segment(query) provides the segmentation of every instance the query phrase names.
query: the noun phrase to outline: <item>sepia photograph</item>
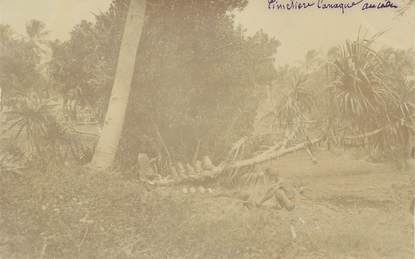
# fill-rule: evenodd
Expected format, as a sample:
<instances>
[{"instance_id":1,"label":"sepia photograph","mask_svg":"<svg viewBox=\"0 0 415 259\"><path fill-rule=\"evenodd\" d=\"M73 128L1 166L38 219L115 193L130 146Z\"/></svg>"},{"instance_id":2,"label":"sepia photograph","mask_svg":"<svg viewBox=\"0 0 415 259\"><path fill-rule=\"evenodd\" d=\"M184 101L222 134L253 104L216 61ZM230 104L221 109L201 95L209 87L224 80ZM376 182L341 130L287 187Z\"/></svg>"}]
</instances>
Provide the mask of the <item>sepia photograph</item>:
<instances>
[{"instance_id":1,"label":"sepia photograph","mask_svg":"<svg viewBox=\"0 0 415 259\"><path fill-rule=\"evenodd\" d=\"M415 174L415 0L30 0L0 0L0 259L308 259L415 259L414 229Z\"/></svg>"}]
</instances>

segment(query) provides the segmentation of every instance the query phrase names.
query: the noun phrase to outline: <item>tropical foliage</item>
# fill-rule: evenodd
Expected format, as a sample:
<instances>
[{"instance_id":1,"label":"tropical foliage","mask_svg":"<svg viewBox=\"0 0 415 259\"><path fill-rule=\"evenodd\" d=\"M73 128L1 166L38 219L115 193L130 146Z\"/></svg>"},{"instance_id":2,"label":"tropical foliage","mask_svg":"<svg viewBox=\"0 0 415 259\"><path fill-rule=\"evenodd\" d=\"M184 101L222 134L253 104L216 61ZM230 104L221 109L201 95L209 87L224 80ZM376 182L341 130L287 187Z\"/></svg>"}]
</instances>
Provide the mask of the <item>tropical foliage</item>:
<instances>
[{"instance_id":1,"label":"tropical foliage","mask_svg":"<svg viewBox=\"0 0 415 259\"><path fill-rule=\"evenodd\" d=\"M388 48L377 50L373 48L374 38L359 37L331 49L326 53L310 50L299 65L274 68L274 60L279 43L261 31L248 37L243 29L235 25L230 11L245 7L246 1L199 3L190 4L186 1L159 1L149 5L139 52L124 132L118 156L123 165L132 165L136 160L136 152L145 152L165 166L174 161L192 162L197 157L209 155L219 162L234 142L241 138L252 134L259 104L269 88L273 99L272 106L266 115L274 133L280 136L287 130L299 130L296 134L307 136L316 130L326 132L329 140L338 143L354 142L367 146L376 153L394 153L405 152L413 122L414 102L414 82L408 79L415 67L413 51ZM47 30L41 21L28 21L26 36L17 36L6 24L0 27L2 104L15 108L9 115L10 128L20 139L24 136L30 140L32 153L44 154L36 141L53 139L51 135L66 135L63 124L78 122L87 110L91 121L103 122L113 81L128 0L115 0L107 12L96 14L96 22L82 21L73 28L68 41L47 41ZM47 103L54 96L55 111L51 116ZM48 59L48 49L52 54Z\"/></svg>"},{"instance_id":2,"label":"tropical foliage","mask_svg":"<svg viewBox=\"0 0 415 259\"><path fill-rule=\"evenodd\" d=\"M22 161L30 161L35 162L37 166L43 166L53 162L62 163L68 159L78 160L79 148L76 139L66 125L59 102L60 96L54 95L55 89L48 76L47 69L49 42L46 38L47 34L44 23L36 20L31 20L26 27L27 34L22 36L17 35L7 26L2 25L0 37L1 50L0 61L1 68L0 76L2 93L1 134L1 140L12 139L6 146L11 147L1 151L1 169L10 168L15 163L17 168L22 168ZM19 155L15 152L10 153L10 149L17 149Z\"/></svg>"},{"instance_id":3,"label":"tropical foliage","mask_svg":"<svg viewBox=\"0 0 415 259\"><path fill-rule=\"evenodd\" d=\"M212 1L211 3L195 2L189 5L187 1L160 1L150 4L147 11L148 15L140 45L132 94L127 117L127 123L120 153L124 154L120 158L135 162L135 155L130 157L128 150L139 150L166 159L169 153L175 160L190 161L194 155L197 145L201 154L215 155L218 159L231 143L252 130L252 124L258 100L257 94L264 90L260 86L270 82L274 77L273 58L279 43L262 32L250 37L246 36L241 28L235 28L228 11L245 6L245 1ZM127 6L125 1L114 1L108 12L96 15L96 23L83 22L74 28L69 41L56 45L51 67L52 75L65 99L77 99L79 104L92 107L96 115L96 119L102 122L112 84L118 52Z\"/></svg>"},{"instance_id":4,"label":"tropical foliage","mask_svg":"<svg viewBox=\"0 0 415 259\"><path fill-rule=\"evenodd\" d=\"M402 236L393 234L395 241L385 248L385 239L373 244L374 236L386 236L384 231L408 229L404 217L394 217L404 211L403 197L409 196L409 184L394 180L402 175L389 175L390 167L374 165L337 156L338 148L328 153L314 147L319 143L336 144L341 147L357 145L374 157L387 161L407 158L410 134L414 128L415 82L411 77L415 68L414 53L410 50L376 49L372 38L361 37L333 47L326 53L310 49L301 63L275 67L279 42L262 31L249 35L234 23L232 11L246 7L247 0L214 0L210 1L168 0L148 0L148 8L138 53L127 116L116 165L122 167L96 174L85 165L90 161L100 132L90 129L103 123L114 79L128 0L114 0L108 11L96 14L94 22L82 21L74 27L67 41L49 41L46 25L39 21L28 21L25 35L17 35L8 25L0 25L0 85L1 89L0 140L0 258L155 258L176 257L283 258L295 256L337 258L337 254L317 253L333 246L350 255L359 243L360 250L374 252L367 258L381 258L405 245L406 231ZM262 164L271 161L294 180L319 177L319 184L295 186L295 191L302 195L301 217L294 221L291 213L278 213L251 201L277 179L275 171L263 172ZM360 175L343 190L328 174L347 176L348 182L358 170L376 172L372 178L365 174L364 179L386 180L383 190L379 180L374 188L367 188ZM359 227L373 224L373 216L385 212L385 205L390 213L378 221L379 228L392 217L402 224L375 231L362 231ZM316 150L327 160L314 167L298 159L308 155L314 163ZM353 229L336 228L339 222L349 222L354 209L357 221ZM281 162L281 157L301 150L306 151ZM259 121L259 106L265 104L265 116ZM266 131L256 130L258 121L269 126ZM153 174L143 181L144 168ZM364 190L364 196L358 197L358 189ZM147 162L142 167L138 156ZM358 257L366 253L352 253ZM362 210L367 218L362 221ZM400 199L390 199L392 194Z\"/></svg>"},{"instance_id":5,"label":"tropical foliage","mask_svg":"<svg viewBox=\"0 0 415 259\"><path fill-rule=\"evenodd\" d=\"M396 55L391 49L377 52L370 47L370 41L358 40L351 42L347 42L344 47L338 48L338 57L330 64L332 82L329 87L331 96L335 103L336 115L348 129L347 134L366 134L366 142L377 150L396 153L399 148L407 145L409 135L407 124L412 124L414 94L413 96L413 83L408 82L407 77L413 71L413 53L406 52L403 58L395 59ZM374 131L378 133L371 136L367 134ZM405 63L401 65L397 62Z\"/></svg>"}]
</instances>

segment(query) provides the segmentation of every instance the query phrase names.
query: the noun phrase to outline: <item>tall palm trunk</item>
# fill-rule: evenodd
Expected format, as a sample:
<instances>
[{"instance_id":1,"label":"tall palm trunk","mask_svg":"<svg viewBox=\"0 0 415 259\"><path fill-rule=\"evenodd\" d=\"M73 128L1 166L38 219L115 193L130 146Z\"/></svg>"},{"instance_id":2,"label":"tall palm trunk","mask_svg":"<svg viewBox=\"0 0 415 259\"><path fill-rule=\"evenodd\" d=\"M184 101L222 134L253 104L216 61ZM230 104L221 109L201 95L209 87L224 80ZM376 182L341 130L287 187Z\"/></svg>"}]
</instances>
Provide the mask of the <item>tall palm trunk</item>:
<instances>
[{"instance_id":1,"label":"tall palm trunk","mask_svg":"<svg viewBox=\"0 0 415 259\"><path fill-rule=\"evenodd\" d=\"M112 166L120 140L122 131L133 77L135 68L136 55L144 23L145 16L146 0L131 0L130 3L122 39L115 79L104 124L91 164L92 168L99 170L104 170Z\"/></svg>"}]
</instances>

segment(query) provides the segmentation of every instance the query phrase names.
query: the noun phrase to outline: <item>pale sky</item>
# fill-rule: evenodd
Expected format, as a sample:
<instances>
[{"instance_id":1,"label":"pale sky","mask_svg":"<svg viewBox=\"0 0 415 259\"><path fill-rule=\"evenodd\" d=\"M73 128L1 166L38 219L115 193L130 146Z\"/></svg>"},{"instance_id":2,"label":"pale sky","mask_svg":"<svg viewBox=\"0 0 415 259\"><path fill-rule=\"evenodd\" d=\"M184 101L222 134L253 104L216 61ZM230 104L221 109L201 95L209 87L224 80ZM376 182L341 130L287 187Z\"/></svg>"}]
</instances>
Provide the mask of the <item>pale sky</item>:
<instances>
[{"instance_id":1,"label":"pale sky","mask_svg":"<svg viewBox=\"0 0 415 259\"><path fill-rule=\"evenodd\" d=\"M279 40L282 44L278 51L277 58L277 64L291 63L302 59L307 51L311 49L326 50L332 46L338 45L346 39L352 39L356 38L359 27L371 34L384 30L389 29L379 40L381 45L388 45L398 48L409 48L415 46L415 13L414 8L406 12L405 17L399 16L392 9L374 10L363 12L358 9L348 10L342 15L340 10L323 11L315 9L290 12L284 11L267 10L268 0L250 0L248 7L236 16L237 22L242 24L251 34L262 28L265 32ZM26 20L37 19L44 21L51 33L51 38L66 39L73 26L83 19L93 20L93 13L106 10L112 0L0 0L0 23L10 24L18 33L23 33Z\"/></svg>"},{"instance_id":2,"label":"pale sky","mask_svg":"<svg viewBox=\"0 0 415 259\"><path fill-rule=\"evenodd\" d=\"M57 38L64 39L68 38L69 34L73 27L83 19L90 20L94 19L93 13L97 13L100 11L106 11L111 3L111 0L0 0L0 23L5 23L11 25L15 31L22 33L24 32L25 24L29 19L37 19L46 23L47 27L51 33L51 38Z\"/></svg>"},{"instance_id":3,"label":"pale sky","mask_svg":"<svg viewBox=\"0 0 415 259\"><path fill-rule=\"evenodd\" d=\"M356 39L358 34L359 28L370 35L388 29L386 33L378 39L379 45L386 45L398 48L410 48L415 47L415 11L413 7L405 13L404 17L400 16L392 9L380 9L363 12L359 9L350 9L345 11L342 15L340 10L328 10L310 9L298 11L294 11L268 10L267 0L250 0L248 7L241 13L237 17L237 21L244 25L251 34L262 28L266 32L281 41L281 46L278 50L277 59L277 63L284 63L296 61L302 59L307 51L313 49L326 51L330 47L340 44L347 39Z\"/></svg>"}]
</instances>

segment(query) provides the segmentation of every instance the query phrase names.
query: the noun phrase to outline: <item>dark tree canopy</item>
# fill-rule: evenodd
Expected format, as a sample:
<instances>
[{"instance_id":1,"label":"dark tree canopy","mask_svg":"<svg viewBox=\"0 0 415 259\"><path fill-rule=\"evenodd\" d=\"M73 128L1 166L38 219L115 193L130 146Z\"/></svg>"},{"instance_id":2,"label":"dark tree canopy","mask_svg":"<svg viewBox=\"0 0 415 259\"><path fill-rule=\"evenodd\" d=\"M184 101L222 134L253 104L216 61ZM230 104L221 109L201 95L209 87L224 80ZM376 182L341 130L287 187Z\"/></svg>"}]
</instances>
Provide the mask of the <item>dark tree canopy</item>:
<instances>
[{"instance_id":1,"label":"dark tree canopy","mask_svg":"<svg viewBox=\"0 0 415 259\"><path fill-rule=\"evenodd\" d=\"M130 155L128 151L136 148L146 153L151 147L154 154L163 153L160 142L164 141L173 154L180 160L190 160L199 141L201 154L218 154L237 138L250 133L258 101L257 97L263 85L270 84L275 75L273 64L278 42L260 31L250 38L246 36L242 28L235 26L231 11L245 6L247 1L162 1L149 2L144 31L137 58L135 77L121 152L123 158ZM96 16L96 23L82 22L74 28L69 41L56 46L52 69L54 77L65 95L77 95L83 102L95 108L101 120L105 110L113 79L127 6L127 1L119 0L113 2L109 10Z\"/></svg>"}]
</instances>

